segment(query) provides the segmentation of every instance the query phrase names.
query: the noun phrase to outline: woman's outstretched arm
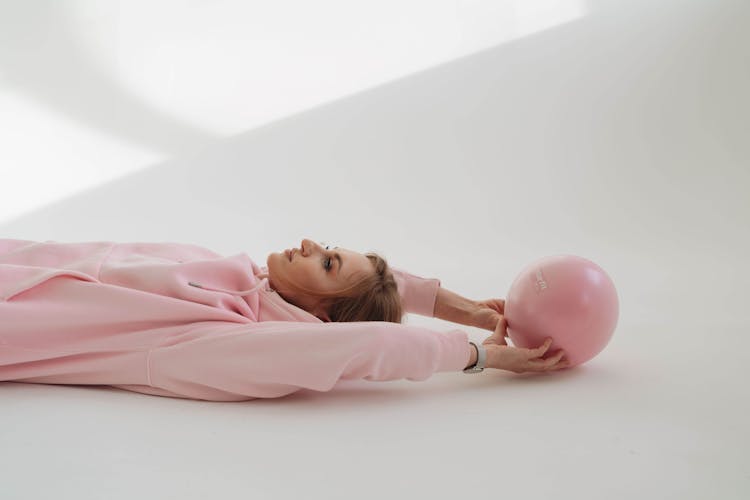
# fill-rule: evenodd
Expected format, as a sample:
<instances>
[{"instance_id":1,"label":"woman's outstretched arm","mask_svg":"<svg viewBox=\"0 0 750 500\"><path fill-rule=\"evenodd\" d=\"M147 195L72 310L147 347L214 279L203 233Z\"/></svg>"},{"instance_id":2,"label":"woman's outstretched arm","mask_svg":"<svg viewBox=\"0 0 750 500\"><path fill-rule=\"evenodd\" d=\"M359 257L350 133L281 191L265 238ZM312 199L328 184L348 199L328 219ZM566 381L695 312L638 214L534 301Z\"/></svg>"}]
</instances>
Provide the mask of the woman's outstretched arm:
<instances>
[{"instance_id":1,"label":"woman's outstretched arm","mask_svg":"<svg viewBox=\"0 0 750 500\"><path fill-rule=\"evenodd\" d=\"M480 301L469 299L447 289L440 288L437 295L434 316L449 321L492 331L496 328L498 323L504 316L505 299L494 298Z\"/></svg>"},{"instance_id":2,"label":"woman's outstretched arm","mask_svg":"<svg viewBox=\"0 0 750 500\"><path fill-rule=\"evenodd\" d=\"M395 278L397 282L405 311L429 317L433 317L460 324L493 331L504 313L504 299L491 299L480 301L473 300L462 296L441 286L440 280L435 278L423 278L391 266Z\"/></svg>"},{"instance_id":3,"label":"woman's outstretched arm","mask_svg":"<svg viewBox=\"0 0 750 500\"><path fill-rule=\"evenodd\" d=\"M445 288L442 287L438 290L434 312L434 317L460 324L473 326L474 316L479 308L478 303L475 301L462 296Z\"/></svg>"},{"instance_id":4,"label":"woman's outstretched arm","mask_svg":"<svg viewBox=\"0 0 750 500\"><path fill-rule=\"evenodd\" d=\"M340 379L359 379L385 381L404 379L421 382L438 372L463 370L469 364L471 347L466 333L456 329L444 332L437 332L423 327L384 322L307 323L278 321L269 321L251 324L233 324L225 322L204 322L187 325L183 330L144 353L146 374L143 385L110 385L131 391L176 397L220 401L238 401L259 398L278 398L304 388L324 392L331 390Z\"/></svg>"}]
</instances>

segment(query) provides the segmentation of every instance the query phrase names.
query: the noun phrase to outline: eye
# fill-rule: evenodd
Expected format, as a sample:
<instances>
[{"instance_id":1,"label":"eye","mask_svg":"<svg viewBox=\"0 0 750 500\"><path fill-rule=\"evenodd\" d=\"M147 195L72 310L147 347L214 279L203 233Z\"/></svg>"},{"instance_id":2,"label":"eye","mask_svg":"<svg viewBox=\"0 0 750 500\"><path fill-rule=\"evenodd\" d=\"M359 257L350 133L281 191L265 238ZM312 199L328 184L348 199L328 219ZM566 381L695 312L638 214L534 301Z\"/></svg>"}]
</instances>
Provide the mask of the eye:
<instances>
[{"instance_id":1,"label":"eye","mask_svg":"<svg viewBox=\"0 0 750 500\"><path fill-rule=\"evenodd\" d=\"M332 260L331 258L328 258L324 259L324 267L328 273L332 268ZM325 245L325 249L328 250L330 249L330 245ZM322 245L325 242L321 242Z\"/></svg>"}]
</instances>

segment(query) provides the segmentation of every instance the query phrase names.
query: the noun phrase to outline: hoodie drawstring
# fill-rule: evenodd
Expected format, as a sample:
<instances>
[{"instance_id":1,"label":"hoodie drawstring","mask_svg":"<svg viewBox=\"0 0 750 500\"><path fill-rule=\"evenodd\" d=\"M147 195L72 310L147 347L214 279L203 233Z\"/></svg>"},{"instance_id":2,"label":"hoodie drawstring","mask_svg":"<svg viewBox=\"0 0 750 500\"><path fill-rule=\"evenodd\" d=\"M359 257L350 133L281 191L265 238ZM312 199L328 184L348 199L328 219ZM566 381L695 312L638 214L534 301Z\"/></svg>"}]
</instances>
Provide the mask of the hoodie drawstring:
<instances>
[{"instance_id":1,"label":"hoodie drawstring","mask_svg":"<svg viewBox=\"0 0 750 500\"><path fill-rule=\"evenodd\" d=\"M270 285L267 278L262 278L256 286L248 290L240 291L235 291L212 287L206 286L196 282L188 282L189 285L195 287L207 290L214 291L222 292L234 295L241 296L247 295L253 293L265 284L268 284L270 290Z\"/></svg>"}]
</instances>

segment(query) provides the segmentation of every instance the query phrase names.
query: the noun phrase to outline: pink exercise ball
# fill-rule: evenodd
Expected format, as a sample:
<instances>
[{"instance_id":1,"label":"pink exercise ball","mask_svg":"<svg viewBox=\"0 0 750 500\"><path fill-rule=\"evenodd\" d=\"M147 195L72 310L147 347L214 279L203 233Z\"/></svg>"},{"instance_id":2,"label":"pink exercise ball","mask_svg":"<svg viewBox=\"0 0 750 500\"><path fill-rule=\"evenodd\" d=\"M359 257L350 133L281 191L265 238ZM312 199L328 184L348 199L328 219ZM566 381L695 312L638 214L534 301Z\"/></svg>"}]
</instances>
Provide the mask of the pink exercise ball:
<instances>
[{"instance_id":1,"label":"pink exercise ball","mask_svg":"<svg viewBox=\"0 0 750 500\"><path fill-rule=\"evenodd\" d=\"M516 347L533 348L540 346L548 336L554 339L545 356L558 349L563 349L572 366L581 364L591 359L604 349L610 340L617 324L619 312L618 296L613 282L603 269L590 260L575 255L558 255L540 259L526 266L511 285L505 301L505 317L507 321L508 335Z\"/></svg>"}]
</instances>

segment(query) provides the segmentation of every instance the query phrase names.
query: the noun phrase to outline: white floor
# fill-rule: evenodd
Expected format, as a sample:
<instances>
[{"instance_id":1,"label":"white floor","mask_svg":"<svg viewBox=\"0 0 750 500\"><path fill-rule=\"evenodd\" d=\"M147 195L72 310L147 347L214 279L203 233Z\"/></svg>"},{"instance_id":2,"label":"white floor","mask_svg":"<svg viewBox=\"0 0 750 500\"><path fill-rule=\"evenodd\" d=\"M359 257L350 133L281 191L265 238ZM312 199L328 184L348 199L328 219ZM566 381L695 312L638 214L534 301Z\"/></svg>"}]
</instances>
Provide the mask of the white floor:
<instances>
[{"instance_id":1,"label":"white floor","mask_svg":"<svg viewBox=\"0 0 750 500\"><path fill-rule=\"evenodd\" d=\"M177 152L149 167L0 221L1 236L46 240L180 241L204 245L229 255L243 251L258 261L309 236L361 251L378 251L394 264L423 276L441 278L444 287L475 299L503 296L523 265L543 255L574 253L598 262L616 282L620 298L620 322L610 345L591 362L567 372L543 376L488 370L481 374L438 373L425 382L344 381L327 394L304 390L285 398L237 403L212 403L147 396L109 388L0 383L0 499L165 498L407 498L744 499L750 497L748 354L750 350L750 316L746 284L750 278L750 97L750 4L742 1L590 2L585 16L230 137L211 138L194 149L187 128L173 136ZM406 321L447 329L455 326L435 319L409 316ZM491 332L465 328L472 338L480 341ZM216 89L217 99L241 99Z\"/></svg>"}]
</instances>

